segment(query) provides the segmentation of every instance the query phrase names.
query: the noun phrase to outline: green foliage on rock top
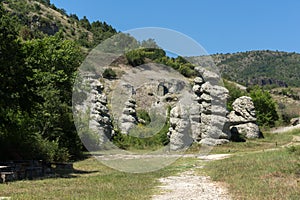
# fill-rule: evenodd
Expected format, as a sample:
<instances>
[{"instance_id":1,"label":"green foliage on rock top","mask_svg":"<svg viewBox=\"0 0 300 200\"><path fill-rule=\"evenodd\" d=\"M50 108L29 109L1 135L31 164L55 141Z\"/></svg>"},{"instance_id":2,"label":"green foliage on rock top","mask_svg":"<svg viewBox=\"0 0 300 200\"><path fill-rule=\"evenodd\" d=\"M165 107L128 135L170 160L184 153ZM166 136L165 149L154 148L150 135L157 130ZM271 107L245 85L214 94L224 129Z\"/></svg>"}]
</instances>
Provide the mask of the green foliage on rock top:
<instances>
[{"instance_id":1,"label":"green foliage on rock top","mask_svg":"<svg viewBox=\"0 0 300 200\"><path fill-rule=\"evenodd\" d=\"M103 75L102 73L103 78L110 79L115 79L117 76L116 72L111 68L108 68L104 70Z\"/></svg>"},{"instance_id":2,"label":"green foliage on rock top","mask_svg":"<svg viewBox=\"0 0 300 200\"><path fill-rule=\"evenodd\" d=\"M165 65L171 67L181 73L183 76L188 77L192 77L196 75L196 73L194 69L196 67L180 56L176 58L171 58L167 56L165 51L159 48L137 48L126 53L125 55L128 62L131 66L135 67L146 63L148 58L148 61L157 63Z\"/></svg>"}]
</instances>

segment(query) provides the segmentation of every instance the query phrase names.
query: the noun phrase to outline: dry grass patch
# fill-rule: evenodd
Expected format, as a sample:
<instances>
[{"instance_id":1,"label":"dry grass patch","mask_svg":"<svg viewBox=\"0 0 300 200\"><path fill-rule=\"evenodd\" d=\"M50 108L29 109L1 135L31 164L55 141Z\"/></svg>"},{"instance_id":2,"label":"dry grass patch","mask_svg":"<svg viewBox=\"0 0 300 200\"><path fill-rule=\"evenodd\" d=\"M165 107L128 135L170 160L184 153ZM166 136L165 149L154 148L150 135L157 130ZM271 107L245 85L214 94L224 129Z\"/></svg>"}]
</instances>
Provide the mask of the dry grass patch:
<instances>
[{"instance_id":1,"label":"dry grass patch","mask_svg":"<svg viewBox=\"0 0 300 200\"><path fill-rule=\"evenodd\" d=\"M159 185L158 179L164 177L176 174L176 173L187 170L194 166L195 160L188 158L183 158L178 160L173 164L161 170L149 173L136 174L120 172L105 166L93 158L91 158L74 163L74 168L79 171L70 174L58 177L38 180L29 180L10 182L7 184L0 184L0 196L11 197L15 200L30 200L49 199L53 200L68 199L92 199L119 200L129 199L131 200L150 199L152 195L156 192L156 186Z\"/></svg>"}]
</instances>

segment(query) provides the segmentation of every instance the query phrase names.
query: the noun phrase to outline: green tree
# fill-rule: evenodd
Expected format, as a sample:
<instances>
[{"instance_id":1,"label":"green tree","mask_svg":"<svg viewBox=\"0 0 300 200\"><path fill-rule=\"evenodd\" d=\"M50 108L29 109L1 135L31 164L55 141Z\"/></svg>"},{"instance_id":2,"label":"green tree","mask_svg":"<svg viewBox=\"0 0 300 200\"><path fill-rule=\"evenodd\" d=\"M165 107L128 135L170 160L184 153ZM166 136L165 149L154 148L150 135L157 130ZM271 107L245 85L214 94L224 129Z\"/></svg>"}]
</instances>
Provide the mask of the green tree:
<instances>
[{"instance_id":1,"label":"green tree","mask_svg":"<svg viewBox=\"0 0 300 200\"><path fill-rule=\"evenodd\" d=\"M232 105L233 102L238 98L242 96L247 96L247 92L242 90L239 88L233 83L231 83L225 80L223 80L224 84L224 86L228 89L229 93L229 97L227 101L227 108L230 112L231 111L233 110Z\"/></svg>"},{"instance_id":2,"label":"green tree","mask_svg":"<svg viewBox=\"0 0 300 200\"><path fill-rule=\"evenodd\" d=\"M258 124L262 126L274 126L276 121L280 118L279 117L276 110L276 104L269 92L262 89L258 86L254 86L254 87L250 89L250 95L254 103L255 109L256 107L257 120Z\"/></svg>"},{"instance_id":3,"label":"green tree","mask_svg":"<svg viewBox=\"0 0 300 200\"><path fill-rule=\"evenodd\" d=\"M82 19L81 18L79 22L81 26L88 30L91 30L91 25L89 21L85 15Z\"/></svg>"},{"instance_id":4,"label":"green tree","mask_svg":"<svg viewBox=\"0 0 300 200\"><path fill-rule=\"evenodd\" d=\"M78 154L80 149L78 138L73 121L71 108L72 90L74 79L81 60L81 55L79 47L74 42L63 39L61 33L42 39L28 41L24 43L23 51L26 56L26 64L33 72L33 76L29 79L37 85L35 92L42 101L36 102L34 113L34 121L32 124L36 132L42 135L42 137L52 141L58 141L60 146L68 148L72 154Z\"/></svg>"}]
</instances>

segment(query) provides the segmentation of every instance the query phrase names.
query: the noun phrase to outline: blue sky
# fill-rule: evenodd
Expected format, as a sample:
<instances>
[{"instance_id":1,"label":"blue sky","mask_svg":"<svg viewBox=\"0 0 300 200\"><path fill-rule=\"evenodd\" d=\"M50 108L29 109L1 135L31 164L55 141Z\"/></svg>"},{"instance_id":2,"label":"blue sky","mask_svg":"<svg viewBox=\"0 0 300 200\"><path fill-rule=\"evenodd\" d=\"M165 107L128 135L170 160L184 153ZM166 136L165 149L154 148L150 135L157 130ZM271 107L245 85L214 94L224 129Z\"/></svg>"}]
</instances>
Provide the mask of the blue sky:
<instances>
[{"instance_id":1,"label":"blue sky","mask_svg":"<svg viewBox=\"0 0 300 200\"><path fill-rule=\"evenodd\" d=\"M99 20L104 21L111 25L119 31L125 31L131 29L145 27L161 27L175 30L187 35L195 40L205 48L209 54L218 53L228 53L245 51L266 49L293 52L300 52L300 0L249 0L247 1L239 0L157 0L79 0L74 1L68 0L50 0L59 8L63 8L69 13L76 13L81 19L84 15L91 21Z\"/></svg>"}]
</instances>

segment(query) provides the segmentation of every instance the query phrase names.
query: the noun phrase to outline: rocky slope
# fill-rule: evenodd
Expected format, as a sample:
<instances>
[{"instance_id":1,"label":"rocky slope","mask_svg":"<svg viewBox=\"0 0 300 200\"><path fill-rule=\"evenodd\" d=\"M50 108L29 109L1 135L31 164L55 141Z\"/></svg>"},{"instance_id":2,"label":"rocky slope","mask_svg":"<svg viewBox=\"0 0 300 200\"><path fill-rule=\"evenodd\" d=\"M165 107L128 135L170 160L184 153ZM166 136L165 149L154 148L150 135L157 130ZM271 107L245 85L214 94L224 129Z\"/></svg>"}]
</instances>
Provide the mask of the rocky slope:
<instances>
[{"instance_id":1,"label":"rocky slope","mask_svg":"<svg viewBox=\"0 0 300 200\"><path fill-rule=\"evenodd\" d=\"M168 68L159 64L149 63L147 64L126 70L118 79L112 80L103 79L104 83L101 87L109 87L109 88L98 90L98 92L106 91L106 95L110 98L107 102L110 102L108 113L111 112L116 125L115 129L119 128L122 134L129 134L142 120L137 117L137 110L146 110L155 112L155 117L162 116L158 121L153 121L162 127L165 122L167 113L166 108L171 106L170 117L170 126L168 134L170 141L170 151L176 151L185 150L194 142L198 142L205 145L218 145L226 143L230 140L232 135L241 135L246 138L253 138L260 137L260 132L256 122L255 109L250 97L243 97L235 101L233 105L234 110L229 114L226 108L226 100L228 97L228 90L219 84L220 77L215 73L200 67L195 69L198 73L197 77L191 80L184 77L174 70L171 74ZM113 134L110 121L106 126L107 132ZM102 101L102 108L106 108L106 104ZM108 139L111 135L104 134ZM100 116L103 117L103 113L99 112Z\"/></svg>"}]
</instances>

